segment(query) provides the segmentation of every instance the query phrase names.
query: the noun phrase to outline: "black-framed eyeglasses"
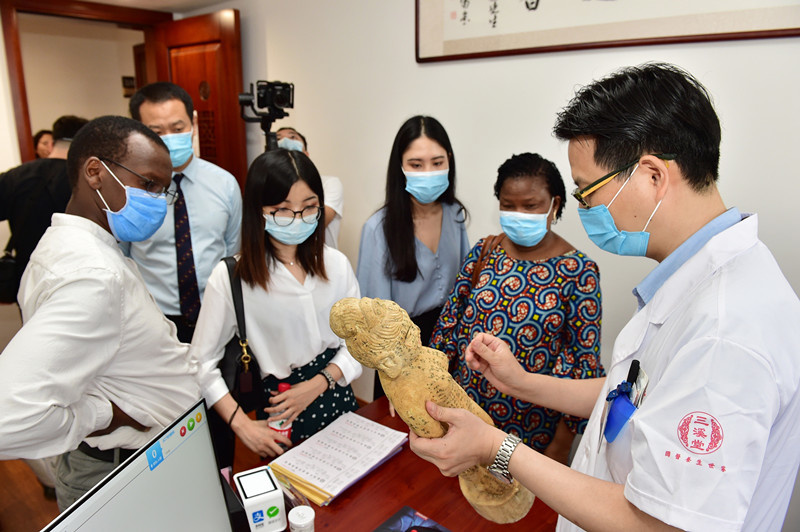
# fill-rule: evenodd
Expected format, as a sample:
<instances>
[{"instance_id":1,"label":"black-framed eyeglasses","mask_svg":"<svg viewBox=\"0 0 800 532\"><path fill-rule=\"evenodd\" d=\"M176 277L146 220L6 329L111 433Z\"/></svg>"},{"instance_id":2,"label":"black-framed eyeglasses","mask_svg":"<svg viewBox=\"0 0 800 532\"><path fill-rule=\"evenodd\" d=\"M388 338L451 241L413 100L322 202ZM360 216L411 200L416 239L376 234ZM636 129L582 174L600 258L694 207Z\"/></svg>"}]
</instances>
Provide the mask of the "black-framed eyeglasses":
<instances>
[{"instance_id":1,"label":"black-framed eyeglasses","mask_svg":"<svg viewBox=\"0 0 800 532\"><path fill-rule=\"evenodd\" d=\"M121 168L138 177L142 182L143 188L150 196L155 197L165 196L168 204L173 204L177 198L177 193L162 186L155 181L148 178L134 171L118 162L108 158L100 157L99 160L113 164Z\"/></svg>"},{"instance_id":2,"label":"black-framed eyeglasses","mask_svg":"<svg viewBox=\"0 0 800 532\"><path fill-rule=\"evenodd\" d=\"M304 223L313 224L319 220L323 209L319 206L313 205L315 206L308 206L300 211L296 211L286 208L280 208L268 213L272 218L275 224L279 226L287 226L292 224L297 216L298 214Z\"/></svg>"},{"instance_id":3,"label":"black-framed eyeglasses","mask_svg":"<svg viewBox=\"0 0 800 532\"><path fill-rule=\"evenodd\" d=\"M579 203L583 207L588 208L590 207L586 199L590 194L595 192L626 170L632 167L638 163L638 159L624 166L605 175L582 189L575 188L571 194ZM667 161L674 160L677 154L654 154L654 156Z\"/></svg>"}]
</instances>

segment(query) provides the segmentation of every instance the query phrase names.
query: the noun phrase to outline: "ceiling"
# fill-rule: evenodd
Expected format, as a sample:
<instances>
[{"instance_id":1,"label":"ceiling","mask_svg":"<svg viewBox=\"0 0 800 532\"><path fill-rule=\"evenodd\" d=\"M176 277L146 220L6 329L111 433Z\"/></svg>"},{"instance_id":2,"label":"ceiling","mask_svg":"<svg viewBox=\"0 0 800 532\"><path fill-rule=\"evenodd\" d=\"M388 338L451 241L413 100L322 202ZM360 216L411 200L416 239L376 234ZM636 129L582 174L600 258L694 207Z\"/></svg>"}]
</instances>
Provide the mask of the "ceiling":
<instances>
[{"instance_id":1,"label":"ceiling","mask_svg":"<svg viewBox=\"0 0 800 532\"><path fill-rule=\"evenodd\" d=\"M180 12L184 12L212 5L221 3L223 0L88 0L97 3L135 8L171 12L175 13Z\"/></svg>"}]
</instances>

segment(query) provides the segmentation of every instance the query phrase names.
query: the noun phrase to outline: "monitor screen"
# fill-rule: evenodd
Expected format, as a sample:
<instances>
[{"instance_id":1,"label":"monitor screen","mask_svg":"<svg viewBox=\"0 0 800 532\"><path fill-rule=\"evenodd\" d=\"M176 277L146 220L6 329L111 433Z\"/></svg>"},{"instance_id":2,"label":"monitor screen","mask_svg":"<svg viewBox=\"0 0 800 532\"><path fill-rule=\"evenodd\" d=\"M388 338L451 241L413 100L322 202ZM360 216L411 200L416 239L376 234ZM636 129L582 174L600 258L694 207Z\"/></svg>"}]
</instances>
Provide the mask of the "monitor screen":
<instances>
[{"instance_id":1,"label":"monitor screen","mask_svg":"<svg viewBox=\"0 0 800 532\"><path fill-rule=\"evenodd\" d=\"M163 531L187 530L198 531L231 531L231 526L223 493L222 480L216 465L204 400L202 399L118 467L102 481L46 527L43 531Z\"/></svg>"}]
</instances>

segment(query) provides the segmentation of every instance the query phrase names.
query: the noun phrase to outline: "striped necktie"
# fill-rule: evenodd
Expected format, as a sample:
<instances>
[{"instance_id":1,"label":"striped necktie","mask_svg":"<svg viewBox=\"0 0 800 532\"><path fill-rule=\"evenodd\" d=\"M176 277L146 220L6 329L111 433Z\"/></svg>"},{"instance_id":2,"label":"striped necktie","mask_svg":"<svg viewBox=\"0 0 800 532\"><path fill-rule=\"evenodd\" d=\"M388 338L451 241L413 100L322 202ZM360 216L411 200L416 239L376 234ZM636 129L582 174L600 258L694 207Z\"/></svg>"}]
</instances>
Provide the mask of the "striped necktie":
<instances>
[{"instance_id":1,"label":"striped necktie","mask_svg":"<svg viewBox=\"0 0 800 532\"><path fill-rule=\"evenodd\" d=\"M193 255L190 224L185 200L180 184L185 175L179 172L173 178L177 188L177 198L174 205L174 221L178 283L181 314L192 327L196 323L200 307L200 298Z\"/></svg>"}]
</instances>

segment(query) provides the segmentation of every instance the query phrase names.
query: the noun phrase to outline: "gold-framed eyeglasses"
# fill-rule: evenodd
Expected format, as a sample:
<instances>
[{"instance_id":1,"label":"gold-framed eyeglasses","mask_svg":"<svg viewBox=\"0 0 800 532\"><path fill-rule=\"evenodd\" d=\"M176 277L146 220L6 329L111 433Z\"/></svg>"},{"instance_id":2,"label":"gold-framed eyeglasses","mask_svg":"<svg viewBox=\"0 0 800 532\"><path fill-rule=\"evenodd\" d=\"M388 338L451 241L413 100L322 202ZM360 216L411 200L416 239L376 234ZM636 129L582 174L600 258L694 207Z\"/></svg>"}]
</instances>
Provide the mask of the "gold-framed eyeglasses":
<instances>
[{"instance_id":1,"label":"gold-framed eyeglasses","mask_svg":"<svg viewBox=\"0 0 800 532\"><path fill-rule=\"evenodd\" d=\"M305 223L309 224L313 224L319 220L323 209L319 206L313 205L315 206L307 206L300 211L296 211L286 208L280 208L273 211L268 214L273 220L276 225L285 227L291 225L295 219L299 214L301 220Z\"/></svg>"},{"instance_id":2,"label":"gold-framed eyeglasses","mask_svg":"<svg viewBox=\"0 0 800 532\"><path fill-rule=\"evenodd\" d=\"M582 189L574 188L572 195L582 207L586 208L590 207L586 199L590 194L595 192L611 181L620 174L638 163L638 159L626 165L605 175ZM666 161L675 160L676 154L654 154L654 156Z\"/></svg>"}]
</instances>

